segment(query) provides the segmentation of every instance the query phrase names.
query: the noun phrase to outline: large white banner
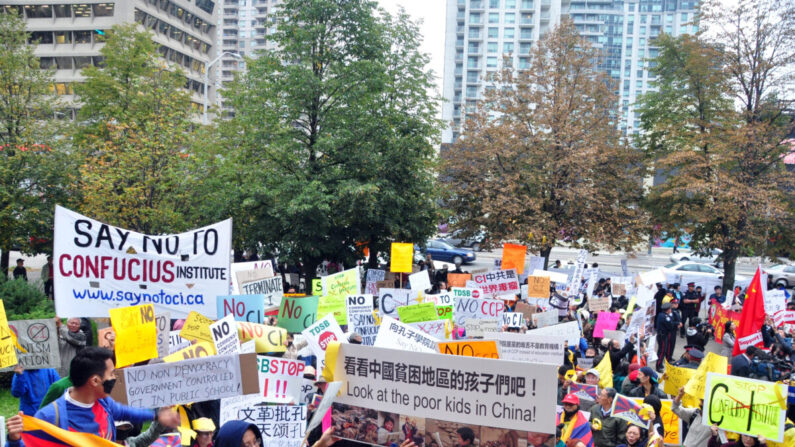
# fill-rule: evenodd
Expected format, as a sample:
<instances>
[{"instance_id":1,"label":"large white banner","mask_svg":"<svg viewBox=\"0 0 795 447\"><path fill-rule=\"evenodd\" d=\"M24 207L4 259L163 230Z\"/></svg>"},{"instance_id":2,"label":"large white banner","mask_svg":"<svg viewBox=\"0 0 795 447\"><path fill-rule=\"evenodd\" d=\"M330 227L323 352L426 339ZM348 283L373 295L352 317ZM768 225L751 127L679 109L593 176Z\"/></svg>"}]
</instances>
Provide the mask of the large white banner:
<instances>
[{"instance_id":1,"label":"large white banner","mask_svg":"<svg viewBox=\"0 0 795 447\"><path fill-rule=\"evenodd\" d=\"M54 244L54 288L56 312L60 317L107 317L110 308L152 303L156 313L169 312L173 318L186 318L191 309L206 315L216 315L216 296L229 294L230 278L229 274L232 230L231 219L184 233L158 236L146 235L105 224L56 205Z\"/></svg>"},{"instance_id":2,"label":"large white banner","mask_svg":"<svg viewBox=\"0 0 795 447\"><path fill-rule=\"evenodd\" d=\"M556 388L547 385L557 369L556 365L538 364L387 349L343 343L339 348L334 378L343 382L341 392L334 402L408 416L416 419L425 418L425 424L432 420L451 421L457 423L547 433L555 433L555 416Z\"/></svg>"}]
</instances>

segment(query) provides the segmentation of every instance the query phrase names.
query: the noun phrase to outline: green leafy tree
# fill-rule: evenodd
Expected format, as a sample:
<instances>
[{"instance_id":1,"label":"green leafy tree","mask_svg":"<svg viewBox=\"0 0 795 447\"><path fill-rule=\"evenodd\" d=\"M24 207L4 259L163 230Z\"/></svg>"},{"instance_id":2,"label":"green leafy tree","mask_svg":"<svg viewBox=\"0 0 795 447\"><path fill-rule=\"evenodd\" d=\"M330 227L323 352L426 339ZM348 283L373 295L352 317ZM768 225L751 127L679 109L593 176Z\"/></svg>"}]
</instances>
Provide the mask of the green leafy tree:
<instances>
[{"instance_id":1,"label":"green leafy tree","mask_svg":"<svg viewBox=\"0 0 795 447\"><path fill-rule=\"evenodd\" d=\"M168 65L158 54L151 34L132 24L114 27L101 51L105 59L104 67L88 67L83 70L86 80L74 89L82 104L75 135L75 140L85 160L80 169L81 210L86 214L109 223L143 232L172 232L186 229L190 224L183 218L190 203L191 185L186 180L188 176L188 147L191 140L193 122L189 91L184 88L185 78L180 70Z\"/></svg>"},{"instance_id":2,"label":"green leafy tree","mask_svg":"<svg viewBox=\"0 0 795 447\"><path fill-rule=\"evenodd\" d=\"M0 15L0 110L0 249L2 253L0 260L0 280L6 280L9 262L9 250L16 249L31 253L40 248L39 244L30 244L31 240L47 240L51 238L54 204L67 202L68 197L67 187L74 166L63 142L55 138L58 127L53 120L53 109L58 105L52 90L52 71L40 69L38 58L34 54L34 47L29 44L24 22L13 10Z\"/></svg>"},{"instance_id":3,"label":"green leafy tree","mask_svg":"<svg viewBox=\"0 0 795 447\"><path fill-rule=\"evenodd\" d=\"M468 119L462 136L446 158L445 171L450 181L452 195L449 203L464 230L471 232L484 228L493 239L521 241L540 253L547 264L551 248L560 242L591 250L606 247L631 251L643 238L647 229L645 215L639 207L643 192L640 182L643 172L639 153L624 143L615 123L614 111L618 100L609 79L595 69L592 46L580 36L571 20L563 20L560 25L546 35L531 52L532 63L528 70L517 70L508 64L490 79L483 100Z\"/></svg>"},{"instance_id":4,"label":"green leafy tree","mask_svg":"<svg viewBox=\"0 0 795 447\"><path fill-rule=\"evenodd\" d=\"M363 257L357 243L368 243L373 260L393 240L421 241L432 234L438 218L435 201L433 137L441 130L435 116L439 99L427 95L432 75L422 69L428 58L418 52L417 27L402 13L394 17L376 11L372 2L357 0L288 0L282 4L277 17L278 29L272 37L275 49L247 62L247 71L227 93L235 107L235 118L221 126L227 152L223 159L229 165L221 171L238 181L229 195L240 201L233 203L237 226L247 247L262 243L266 252L277 252L282 260L303 262L310 276L324 258L351 264Z\"/></svg>"}]
</instances>

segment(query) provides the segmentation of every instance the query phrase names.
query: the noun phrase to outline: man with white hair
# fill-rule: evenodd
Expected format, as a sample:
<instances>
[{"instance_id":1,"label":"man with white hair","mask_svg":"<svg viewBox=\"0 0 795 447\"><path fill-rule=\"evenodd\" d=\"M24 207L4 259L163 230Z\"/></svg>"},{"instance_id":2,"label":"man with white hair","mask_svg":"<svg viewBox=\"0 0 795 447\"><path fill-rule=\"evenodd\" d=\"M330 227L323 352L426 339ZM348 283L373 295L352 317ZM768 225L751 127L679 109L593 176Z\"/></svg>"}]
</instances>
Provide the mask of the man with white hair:
<instances>
[{"instance_id":1,"label":"man with white hair","mask_svg":"<svg viewBox=\"0 0 795 447\"><path fill-rule=\"evenodd\" d=\"M65 327L63 326L60 318L55 317L56 325L58 330L59 350L61 362L61 368L58 369L58 372L61 377L67 377L69 374L69 368L72 360L80 350L86 346L86 335L80 330L81 318L69 318Z\"/></svg>"}]
</instances>

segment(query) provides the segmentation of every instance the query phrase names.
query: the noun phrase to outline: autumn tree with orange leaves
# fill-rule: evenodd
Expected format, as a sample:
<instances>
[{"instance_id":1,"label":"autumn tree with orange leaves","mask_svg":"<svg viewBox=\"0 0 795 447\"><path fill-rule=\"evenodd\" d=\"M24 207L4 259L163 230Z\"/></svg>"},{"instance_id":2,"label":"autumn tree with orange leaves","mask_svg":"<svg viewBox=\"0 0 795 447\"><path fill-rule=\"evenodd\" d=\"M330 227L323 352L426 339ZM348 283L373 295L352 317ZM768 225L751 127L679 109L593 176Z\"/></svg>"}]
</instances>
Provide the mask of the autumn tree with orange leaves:
<instances>
[{"instance_id":1,"label":"autumn tree with orange leaves","mask_svg":"<svg viewBox=\"0 0 795 447\"><path fill-rule=\"evenodd\" d=\"M565 18L558 27L544 36L532 50L530 68L525 70L507 66L488 80L484 98L467 120L461 137L445 157L444 178L449 181L451 193L447 204L454 212L462 228L473 232L483 227L494 240L519 240L544 255L546 265L552 247L561 242L571 246L594 250L602 248L632 251L648 234L647 220L641 208L643 171L641 153L626 145L616 125L616 108L618 101L613 83L595 68L594 57L597 52L579 35L572 21Z\"/></svg>"}]
</instances>

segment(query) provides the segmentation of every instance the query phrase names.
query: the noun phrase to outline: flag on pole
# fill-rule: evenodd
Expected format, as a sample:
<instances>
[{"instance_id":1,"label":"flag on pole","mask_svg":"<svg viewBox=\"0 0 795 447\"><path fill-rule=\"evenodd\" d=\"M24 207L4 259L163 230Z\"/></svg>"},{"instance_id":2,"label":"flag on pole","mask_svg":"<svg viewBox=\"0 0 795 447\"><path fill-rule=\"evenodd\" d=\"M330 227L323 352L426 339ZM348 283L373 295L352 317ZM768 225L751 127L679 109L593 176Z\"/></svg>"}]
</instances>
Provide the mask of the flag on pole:
<instances>
[{"instance_id":1,"label":"flag on pole","mask_svg":"<svg viewBox=\"0 0 795 447\"><path fill-rule=\"evenodd\" d=\"M745 352L748 346L757 345L761 344L763 340L760 329L764 323L766 314L764 309L763 286L761 280L761 269L759 266L749 286L743 308L736 334L736 342L734 346L732 355L735 356Z\"/></svg>"}]
</instances>

